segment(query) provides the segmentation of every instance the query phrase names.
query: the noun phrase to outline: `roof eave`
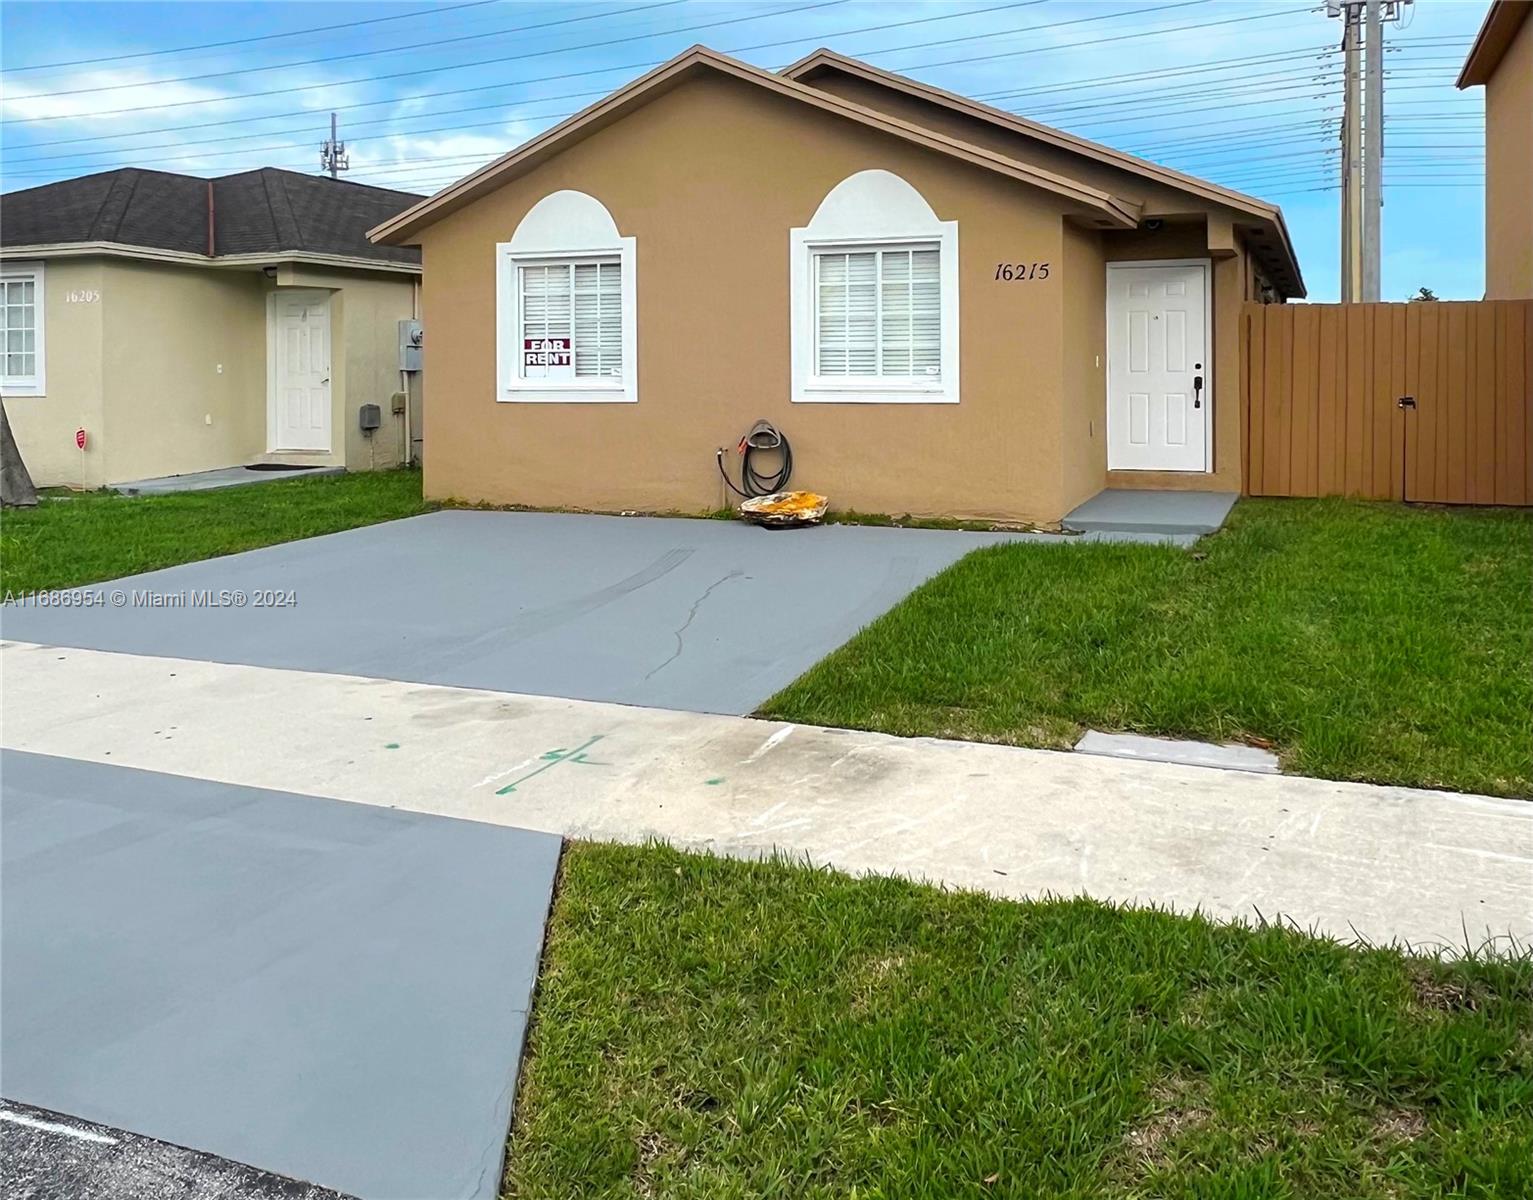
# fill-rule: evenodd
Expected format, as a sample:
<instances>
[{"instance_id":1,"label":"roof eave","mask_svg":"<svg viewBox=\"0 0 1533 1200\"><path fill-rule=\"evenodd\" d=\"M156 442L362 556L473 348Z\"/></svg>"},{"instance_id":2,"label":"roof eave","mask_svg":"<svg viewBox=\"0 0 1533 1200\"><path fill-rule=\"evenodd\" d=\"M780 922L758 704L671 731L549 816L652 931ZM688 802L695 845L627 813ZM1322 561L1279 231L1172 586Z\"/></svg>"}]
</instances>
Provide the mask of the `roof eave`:
<instances>
[{"instance_id":1,"label":"roof eave","mask_svg":"<svg viewBox=\"0 0 1533 1200\"><path fill-rule=\"evenodd\" d=\"M1533 3L1514 3L1509 0L1494 0L1488 10L1455 83L1456 89L1463 90L1469 87L1485 85L1494 76L1501 61L1523 22L1533 13Z\"/></svg>"},{"instance_id":2,"label":"roof eave","mask_svg":"<svg viewBox=\"0 0 1533 1200\"><path fill-rule=\"evenodd\" d=\"M268 265L295 264L349 270L364 270L417 275L422 273L422 264L316 251L296 250L210 255L195 252L106 241L21 244L0 247L0 259L32 259L98 257L115 257L219 269L260 269Z\"/></svg>"},{"instance_id":3,"label":"roof eave","mask_svg":"<svg viewBox=\"0 0 1533 1200\"><path fill-rule=\"evenodd\" d=\"M592 127L599 128L658 87L695 68L705 67L786 95L816 107L1054 193L1083 208L1097 212L1113 224L1130 226L1137 221L1137 206L1111 194L928 129L861 106L702 47L694 47L402 213L370 230L367 237L376 243L403 244L432 221L482 194L492 182L516 167L552 153L567 139Z\"/></svg>"},{"instance_id":4,"label":"roof eave","mask_svg":"<svg viewBox=\"0 0 1533 1200\"><path fill-rule=\"evenodd\" d=\"M1272 223L1281 238L1285 266L1295 282L1291 294L1302 299L1305 290L1296 254L1280 208L1254 197L1021 117L946 90L885 70L821 47L783 69L782 74L795 77L821 67L841 70L990 122L1023 135L1039 137L1065 148L1090 155L1108 164Z\"/></svg>"}]
</instances>

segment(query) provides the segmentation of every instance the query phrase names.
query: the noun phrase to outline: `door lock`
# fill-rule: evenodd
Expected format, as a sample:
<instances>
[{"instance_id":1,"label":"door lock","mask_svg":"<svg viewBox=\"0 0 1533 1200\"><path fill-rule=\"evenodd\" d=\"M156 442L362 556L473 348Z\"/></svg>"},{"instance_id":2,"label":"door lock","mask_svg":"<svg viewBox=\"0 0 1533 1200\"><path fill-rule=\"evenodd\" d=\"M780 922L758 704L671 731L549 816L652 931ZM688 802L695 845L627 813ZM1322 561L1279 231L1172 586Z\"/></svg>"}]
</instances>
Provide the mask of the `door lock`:
<instances>
[{"instance_id":1,"label":"door lock","mask_svg":"<svg viewBox=\"0 0 1533 1200\"><path fill-rule=\"evenodd\" d=\"M1203 376L1200 374L1194 376L1193 384L1194 392L1194 409L1201 408L1201 393L1203 386Z\"/></svg>"}]
</instances>

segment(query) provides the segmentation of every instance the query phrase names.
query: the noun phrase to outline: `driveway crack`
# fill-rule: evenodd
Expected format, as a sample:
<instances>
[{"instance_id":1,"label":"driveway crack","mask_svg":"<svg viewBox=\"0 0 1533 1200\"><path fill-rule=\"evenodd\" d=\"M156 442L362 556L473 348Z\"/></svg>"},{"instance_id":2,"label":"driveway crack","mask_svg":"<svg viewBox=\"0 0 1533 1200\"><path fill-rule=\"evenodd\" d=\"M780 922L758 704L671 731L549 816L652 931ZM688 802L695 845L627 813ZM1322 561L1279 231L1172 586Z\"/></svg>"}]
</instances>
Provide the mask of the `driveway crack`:
<instances>
[{"instance_id":1,"label":"driveway crack","mask_svg":"<svg viewBox=\"0 0 1533 1200\"><path fill-rule=\"evenodd\" d=\"M684 650L684 634L695 619L702 605L717 588L730 581L743 575L743 571L736 569L730 571L707 587L692 604L686 619L673 633L676 641L676 647L673 653L644 676L647 681L679 658Z\"/></svg>"}]
</instances>

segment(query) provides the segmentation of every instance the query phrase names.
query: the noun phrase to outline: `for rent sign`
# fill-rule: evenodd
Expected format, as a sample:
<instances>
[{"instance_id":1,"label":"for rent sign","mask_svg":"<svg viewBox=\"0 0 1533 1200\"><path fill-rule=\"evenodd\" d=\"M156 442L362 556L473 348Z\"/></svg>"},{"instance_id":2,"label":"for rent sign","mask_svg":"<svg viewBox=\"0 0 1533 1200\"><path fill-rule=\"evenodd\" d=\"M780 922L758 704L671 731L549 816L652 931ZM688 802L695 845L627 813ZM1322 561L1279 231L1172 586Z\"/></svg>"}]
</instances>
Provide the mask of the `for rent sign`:
<instances>
[{"instance_id":1,"label":"for rent sign","mask_svg":"<svg viewBox=\"0 0 1533 1200\"><path fill-rule=\"evenodd\" d=\"M571 363L571 338L524 338L524 367L542 367L546 368L569 367Z\"/></svg>"}]
</instances>

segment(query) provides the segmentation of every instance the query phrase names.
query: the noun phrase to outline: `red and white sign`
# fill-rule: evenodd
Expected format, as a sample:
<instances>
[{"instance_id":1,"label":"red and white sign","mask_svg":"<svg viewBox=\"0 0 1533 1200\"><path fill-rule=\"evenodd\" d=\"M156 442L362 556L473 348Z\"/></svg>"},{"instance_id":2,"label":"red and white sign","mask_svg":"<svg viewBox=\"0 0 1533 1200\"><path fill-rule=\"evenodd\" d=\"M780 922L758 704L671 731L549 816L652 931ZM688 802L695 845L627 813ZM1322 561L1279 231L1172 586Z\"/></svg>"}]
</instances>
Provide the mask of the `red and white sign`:
<instances>
[{"instance_id":1,"label":"red and white sign","mask_svg":"<svg viewBox=\"0 0 1533 1200\"><path fill-rule=\"evenodd\" d=\"M87 431L82 427L76 430L75 435L75 443L78 449L83 451L86 447L87 441Z\"/></svg>"},{"instance_id":2,"label":"red and white sign","mask_svg":"<svg viewBox=\"0 0 1533 1200\"><path fill-rule=\"evenodd\" d=\"M547 368L571 366L571 339L567 337L561 338L524 338L523 351L523 367L543 367Z\"/></svg>"}]
</instances>

